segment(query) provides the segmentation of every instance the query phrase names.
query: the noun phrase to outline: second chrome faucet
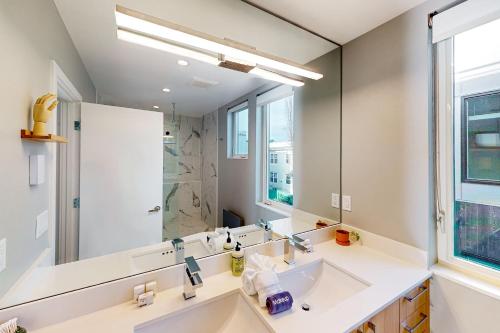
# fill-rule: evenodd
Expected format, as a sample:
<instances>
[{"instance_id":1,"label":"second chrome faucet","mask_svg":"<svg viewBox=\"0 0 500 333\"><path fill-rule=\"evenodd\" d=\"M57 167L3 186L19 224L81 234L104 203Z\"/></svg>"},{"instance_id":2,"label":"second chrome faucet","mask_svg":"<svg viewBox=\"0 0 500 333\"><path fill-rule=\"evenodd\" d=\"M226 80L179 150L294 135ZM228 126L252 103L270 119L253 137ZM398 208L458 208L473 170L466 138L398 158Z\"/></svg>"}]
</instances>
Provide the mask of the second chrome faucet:
<instances>
[{"instance_id":1,"label":"second chrome faucet","mask_svg":"<svg viewBox=\"0 0 500 333\"><path fill-rule=\"evenodd\" d=\"M295 264L295 248L303 253L308 253L313 252L313 248L309 241L294 235L295 236L289 237L285 240L284 247L284 260L287 264L291 265Z\"/></svg>"},{"instance_id":2,"label":"second chrome faucet","mask_svg":"<svg viewBox=\"0 0 500 333\"><path fill-rule=\"evenodd\" d=\"M185 300L192 298L196 296L196 289L197 289L203 286L203 282L200 274L201 270L199 266L193 256L185 258L184 286L183 296Z\"/></svg>"}]
</instances>

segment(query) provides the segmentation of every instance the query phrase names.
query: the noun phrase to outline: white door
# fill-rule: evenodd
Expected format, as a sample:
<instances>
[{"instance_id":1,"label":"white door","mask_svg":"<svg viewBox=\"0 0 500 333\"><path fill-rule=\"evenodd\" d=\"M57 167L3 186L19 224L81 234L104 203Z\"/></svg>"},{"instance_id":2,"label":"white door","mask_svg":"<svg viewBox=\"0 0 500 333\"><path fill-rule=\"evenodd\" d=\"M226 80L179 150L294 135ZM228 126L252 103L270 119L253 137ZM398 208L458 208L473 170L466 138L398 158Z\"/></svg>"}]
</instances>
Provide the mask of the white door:
<instances>
[{"instance_id":1,"label":"white door","mask_svg":"<svg viewBox=\"0 0 500 333\"><path fill-rule=\"evenodd\" d=\"M80 179L80 223L79 258L83 259L162 242L162 211L163 153L163 113L94 104L81 103L81 148Z\"/></svg>"}]
</instances>

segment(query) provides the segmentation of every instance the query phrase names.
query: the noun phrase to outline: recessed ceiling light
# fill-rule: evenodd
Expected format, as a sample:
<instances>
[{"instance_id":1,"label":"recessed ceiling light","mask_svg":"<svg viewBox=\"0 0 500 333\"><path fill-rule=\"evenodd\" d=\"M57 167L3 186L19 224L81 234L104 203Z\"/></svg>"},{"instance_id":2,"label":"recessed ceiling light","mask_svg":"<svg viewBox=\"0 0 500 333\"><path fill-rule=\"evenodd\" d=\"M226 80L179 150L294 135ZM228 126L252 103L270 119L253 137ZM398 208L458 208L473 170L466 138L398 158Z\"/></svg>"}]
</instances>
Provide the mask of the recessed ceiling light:
<instances>
[{"instance_id":1,"label":"recessed ceiling light","mask_svg":"<svg viewBox=\"0 0 500 333\"><path fill-rule=\"evenodd\" d=\"M171 91L169 88L163 88L162 91L167 93Z\"/></svg>"},{"instance_id":2,"label":"recessed ceiling light","mask_svg":"<svg viewBox=\"0 0 500 333\"><path fill-rule=\"evenodd\" d=\"M155 105L152 107L155 109L159 109L159 106Z\"/></svg>"},{"instance_id":3,"label":"recessed ceiling light","mask_svg":"<svg viewBox=\"0 0 500 333\"><path fill-rule=\"evenodd\" d=\"M177 61L177 64L181 66L188 66L189 64L189 62L185 60L181 59Z\"/></svg>"}]
</instances>

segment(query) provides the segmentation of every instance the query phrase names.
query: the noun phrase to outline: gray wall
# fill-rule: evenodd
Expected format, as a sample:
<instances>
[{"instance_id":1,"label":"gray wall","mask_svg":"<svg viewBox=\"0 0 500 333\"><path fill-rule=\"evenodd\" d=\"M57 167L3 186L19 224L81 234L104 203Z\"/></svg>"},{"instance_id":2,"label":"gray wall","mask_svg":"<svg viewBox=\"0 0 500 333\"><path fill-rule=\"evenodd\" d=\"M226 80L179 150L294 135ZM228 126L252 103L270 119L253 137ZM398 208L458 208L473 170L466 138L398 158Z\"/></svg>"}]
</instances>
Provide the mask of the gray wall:
<instances>
[{"instance_id":1,"label":"gray wall","mask_svg":"<svg viewBox=\"0 0 500 333\"><path fill-rule=\"evenodd\" d=\"M55 60L80 92L85 101L95 101L95 89L65 28L53 2L49 0L7 0L0 2L0 43L2 47L0 66L0 93L2 121L0 121L0 150L2 154L0 189L0 239L7 238L7 269L0 273L0 296L4 293L34 261L48 245L47 234L35 241L35 222L37 215L48 208L48 183L34 187L29 187L29 154L45 154L47 161L51 159L49 144L22 142L19 136L20 129L31 126L30 112L32 104L37 97L48 92L50 79L50 60ZM48 162L46 172L48 177L51 166Z\"/></svg>"},{"instance_id":2,"label":"gray wall","mask_svg":"<svg viewBox=\"0 0 500 333\"><path fill-rule=\"evenodd\" d=\"M338 218L338 210L330 207L331 193L340 191L340 102L339 98L340 88L340 50L337 49L307 64L325 74L324 79L317 81L308 80L303 88L295 88L294 109L295 144L294 157L294 204L297 208L328 218ZM260 163L257 153L258 139L260 135L257 131L256 96L276 85L269 84L246 95L219 109L219 225L222 225L222 209L230 209L242 215L248 224L255 223L259 218L276 219L283 216L256 205L257 192L259 193L260 176L256 176L257 167ZM249 105L249 158L245 160L227 159L227 109L247 100ZM325 142L330 142L327 148Z\"/></svg>"},{"instance_id":3,"label":"gray wall","mask_svg":"<svg viewBox=\"0 0 500 333\"><path fill-rule=\"evenodd\" d=\"M294 155L294 206L299 209L339 221L340 217L340 210L331 206L331 193L340 193L340 125L341 121L340 106L340 61L341 53L339 48L309 63L309 67L318 69L325 77L319 81L307 80L304 86L295 90L294 99L294 144L295 148Z\"/></svg>"},{"instance_id":4,"label":"gray wall","mask_svg":"<svg viewBox=\"0 0 500 333\"><path fill-rule=\"evenodd\" d=\"M342 218L345 223L427 250L434 233L430 225L432 188L430 184L431 175L429 161L432 152L429 143L430 128L429 124L428 87L430 76L428 57L428 39L427 14L451 1L429 1L388 22L344 46L343 63L343 137L342 180L343 194L352 195L352 212L344 212Z\"/></svg>"}]
</instances>

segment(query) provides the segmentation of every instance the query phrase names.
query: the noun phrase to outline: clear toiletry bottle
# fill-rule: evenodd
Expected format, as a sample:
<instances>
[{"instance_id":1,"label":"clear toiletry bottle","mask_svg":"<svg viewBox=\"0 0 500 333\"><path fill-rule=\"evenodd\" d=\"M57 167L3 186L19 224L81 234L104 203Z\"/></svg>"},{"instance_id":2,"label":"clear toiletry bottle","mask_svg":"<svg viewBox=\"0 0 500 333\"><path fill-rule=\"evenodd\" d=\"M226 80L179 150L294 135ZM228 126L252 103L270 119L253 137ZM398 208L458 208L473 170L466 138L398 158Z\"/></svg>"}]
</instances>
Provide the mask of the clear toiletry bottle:
<instances>
[{"instance_id":1,"label":"clear toiletry bottle","mask_svg":"<svg viewBox=\"0 0 500 333\"><path fill-rule=\"evenodd\" d=\"M234 245L231 238L230 232L227 232L227 236L228 234L226 241L223 246L224 249L227 250L232 250L234 247Z\"/></svg>"},{"instance_id":2,"label":"clear toiletry bottle","mask_svg":"<svg viewBox=\"0 0 500 333\"><path fill-rule=\"evenodd\" d=\"M232 274L235 276L241 276L241 275L244 270L245 262L244 256L244 252L241 248L241 245L238 241L235 248L232 253Z\"/></svg>"}]
</instances>

